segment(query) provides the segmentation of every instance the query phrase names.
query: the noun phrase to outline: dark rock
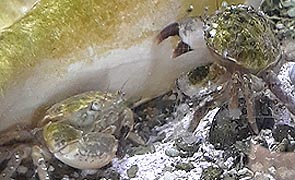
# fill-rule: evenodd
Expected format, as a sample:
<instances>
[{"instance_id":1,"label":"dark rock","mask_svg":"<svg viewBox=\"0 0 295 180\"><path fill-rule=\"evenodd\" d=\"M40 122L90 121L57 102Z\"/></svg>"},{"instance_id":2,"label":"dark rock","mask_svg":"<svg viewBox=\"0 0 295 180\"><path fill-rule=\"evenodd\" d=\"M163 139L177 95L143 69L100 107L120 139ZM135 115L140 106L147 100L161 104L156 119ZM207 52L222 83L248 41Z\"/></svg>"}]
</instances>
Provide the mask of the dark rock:
<instances>
[{"instance_id":1,"label":"dark rock","mask_svg":"<svg viewBox=\"0 0 295 180\"><path fill-rule=\"evenodd\" d=\"M244 114L238 119L234 119L230 117L228 107L223 105L214 118L210 131L209 136L209 142L213 144L216 149L224 149L229 147L235 143L236 141L240 141L250 136L251 135L250 128L248 125L248 122Z\"/></svg>"},{"instance_id":2,"label":"dark rock","mask_svg":"<svg viewBox=\"0 0 295 180\"><path fill-rule=\"evenodd\" d=\"M239 108L242 114L237 118L230 117L229 109L227 104L223 105L218 112L214 118L211 129L210 128L209 139L210 143L212 143L216 149L224 149L229 147L237 141L241 141L252 135L253 131L250 127L248 122L247 115L246 103L244 98L239 98ZM254 105L254 112L258 129L260 131L263 129L273 129L274 123L274 119L272 116L272 111L271 107L273 106L273 102L266 96L262 95L255 98Z\"/></svg>"},{"instance_id":3,"label":"dark rock","mask_svg":"<svg viewBox=\"0 0 295 180\"><path fill-rule=\"evenodd\" d=\"M187 172L188 172L193 169L195 168L192 163L188 163L178 162L175 166L176 169L179 170L183 170Z\"/></svg>"},{"instance_id":4,"label":"dark rock","mask_svg":"<svg viewBox=\"0 0 295 180\"><path fill-rule=\"evenodd\" d=\"M222 173L223 175L223 170L221 168L217 167L215 167L211 166L203 170L201 178L203 180L220 180L221 178Z\"/></svg>"},{"instance_id":5,"label":"dark rock","mask_svg":"<svg viewBox=\"0 0 295 180\"><path fill-rule=\"evenodd\" d=\"M141 146L133 147L129 149L128 148L127 154L129 154L131 156L137 155L141 155L149 153L153 153L155 152L155 148L154 145L151 144L151 145L142 146L141 144Z\"/></svg>"},{"instance_id":6,"label":"dark rock","mask_svg":"<svg viewBox=\"0 0 295 180\"><path fill-rule=\"evenodd\" d=\"M129 178L135 178L136 176L136 174L138 171L139 170L138 165L134 165L132 166L127 170L127 174Z\"/></svg>"},{"instance_id":7,"label":"dark rock","mask_svg":"<svg viewBox=\"0 0 295 180\"><path fill-rule=\"evenodd\" d=\"M286 124L277 124L273 130L273 132L272 130L273 136L276 142L281 143L278 145L283 145L284 147L283 152L294 152L295 150L295 142L294 144L295 136L295 128Z\"/></svg>"},{"instance_id":8,"label":"dark rock","mask_svg":"<svg viewBox=\"0 0 295 180\"><path fill-rule=\"evenodd\" d=\"M277 124L274 128L272 132L273 134L274 139L278 142L281 142L284 138L288 138L288 136L292 137L294 140L295 136L295 128L286 124Z\"/></svg>"},{"instance_id":9,"label":"dark rock","mask_svg":"<svg viewBox=\"0 0 295 180\"><path fill-rule=\"evenodd\" d=\"M259 132L260 131L263 129L268 129L272 130L274 126L274 118L272 117L272 113L273 101L271 100L266 96L257 96L255 99L255 104L254 109L256 110L255 113L256 121Z\"/></svg>"},{"instance_id":10,"label":"dark rock","mask_svg":"<svg viewBox=\"0 0 295 180\"><path fill-rule=\"evenodd\" d=\"M183 137L181 137L175 140L175 145L177 149L180 153L180 157L189 157L193 156L194 153L198 151L200 143L199 141L194 142L190 143L186 142Z\"/></svg>"}]
</instances>

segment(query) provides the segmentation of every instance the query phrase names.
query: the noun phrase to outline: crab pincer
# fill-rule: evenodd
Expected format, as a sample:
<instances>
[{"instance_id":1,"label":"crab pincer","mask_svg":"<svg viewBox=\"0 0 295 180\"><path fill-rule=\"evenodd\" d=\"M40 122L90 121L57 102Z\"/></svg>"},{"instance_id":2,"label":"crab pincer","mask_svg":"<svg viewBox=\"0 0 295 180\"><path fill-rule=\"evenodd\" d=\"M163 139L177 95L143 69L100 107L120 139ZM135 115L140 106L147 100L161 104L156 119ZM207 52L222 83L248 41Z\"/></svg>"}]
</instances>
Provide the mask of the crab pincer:
<instances>
[{"instance_id":1,"label":"crab pincer","mask_svg":"<svg viewBox=\"0 0 295 180\"><path fill-rule=\"evenodd\" d=\"M161 32L157 35L156 40L158 44L165 40L166 39L172 36L178 36L180 40L178 42L173 52L172 58L175 58L193 50L197 47L198 47L197 43L200 41L200 37L203 35L202 28L202 23L198 17L191 17L178 22L172 23L164 28Z\"/></svg>"}]
</instances>

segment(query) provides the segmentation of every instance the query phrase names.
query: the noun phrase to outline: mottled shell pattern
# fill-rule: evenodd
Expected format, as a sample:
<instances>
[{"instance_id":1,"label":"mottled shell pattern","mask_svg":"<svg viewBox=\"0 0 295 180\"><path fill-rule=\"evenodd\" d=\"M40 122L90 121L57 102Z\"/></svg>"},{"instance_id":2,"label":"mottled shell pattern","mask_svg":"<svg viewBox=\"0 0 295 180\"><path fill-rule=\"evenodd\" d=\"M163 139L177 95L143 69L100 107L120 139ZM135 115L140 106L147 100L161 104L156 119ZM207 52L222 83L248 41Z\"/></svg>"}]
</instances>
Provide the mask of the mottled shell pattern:
<instances>
[{"instance_id":1,"label":"mottled shell pattern","mask_svg":"<svg viewBox=\"0 0 295 180\"><path fill-rule=\"evenodd\" d=\"M115 95L110 93L106 93L98 91L91 91L93 92L89 92L81 94L76 95L62 101L54 105L48 110L47 109L46 115L41 125L47 124L46 120L54 121L56 118L56 120L65 119L73 119L69 116L76 116L75 112L83 112L80 110L89 108L98 109L103 109L103 107L107 106L113 103L114 102L118 102L119 104L119 101L115 101L116 98L119 98ZM86 117L86 114L84 114L84 117ZM92 107L89 106L92 105ZM81 116L83 116L82 113Z\"/></svg>"},{"instance_id":2,"label":"mottled shell pattern","mask_svg":"<svg viewBox=\"0 0 295 180\"><path fill-rule=\"evenodd\" d=\"M206 17L204 19L204 37L208 47L216 53L224 58L235 62L253 73L257 73L265 69L279 58L281 53L280 45L273 32L266 17L262 12L258 11L251 7L244 5L239 5L237 6L231 6L225 7L221 10L217 11L215 15Z\"/></svg>"}]
</instances>

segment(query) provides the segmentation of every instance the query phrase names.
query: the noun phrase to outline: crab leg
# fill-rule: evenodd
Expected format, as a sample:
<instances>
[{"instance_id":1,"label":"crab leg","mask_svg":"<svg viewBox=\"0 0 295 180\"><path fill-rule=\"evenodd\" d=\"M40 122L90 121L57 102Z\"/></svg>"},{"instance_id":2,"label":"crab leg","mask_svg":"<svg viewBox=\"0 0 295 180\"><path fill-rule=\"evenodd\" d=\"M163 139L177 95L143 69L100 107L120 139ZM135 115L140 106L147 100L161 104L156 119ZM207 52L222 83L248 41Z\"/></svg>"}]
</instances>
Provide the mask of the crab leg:
<instances>
[{"instance_id":1,"label":"crab leg","mask_svg":"<svg viewBox=\"0 0 295 180\"><path fill-rule=\"evenodd\" d=\"M194 117L191 121L189 126L188 129L189 132L194 132L197 127L198 126L200 121L210 110L214 109L214 107L224 104L226 101L228 96L224 95L227 94L229 91L228 84L224 84L222 90L217 91L211 96L209 96L203 99L198 105L195 112L193 117Z\"/></svg>"},{"instance_id":2,"label":"crab leg","mask_svg":"<svg viewBox=\"0 0 295 180\"><path fill-rule=\"evenodd\" d=\"M51 157L49 152L46 152L46 150L42 149L38 146L35 145L32 149L32 157L34 164L37 168L36 170L39 178L41 180L50 180L50 177L47 171L48 171L48 167L46 163L46 159L50 159Z\"/></svg>"},{"instance_id":3,"label":"crab leg","mask_svg":"<svg viewBox=\"0 0 295 180\"><path fill-rule=\"evenodd\" d=\"M200 121L209 111L213 109L214 100L213 99L209 100L205 99L203 103L199 103L202 105L199 105L199 106L194 113L193 118L190 123L188 129L189 132L194 132L198 126L200 122Z\"/></svg>"},{"instance_id":4,"label":"crab leg","mask_svg":"<svg viewBox=\"0 0 295 180\"><path fill-rule=\"evenodd\" d=\"M241 83L240 80L240 74L237 72L232 75L232 79L231 94L232 94L229 105L229 109L232 111L238 109L239 103L238 104L239 95L238 93L239 89L240 88L238 88Z\"/></svg>"},{"instance_id":5,"label":"crab leg","mask_svg":"<svg viewBox=\"0 0 295 180\"><path fill-rule=\"evenodd\" d=\"M289 94L282 89L282 85L280 81L277 77L275 73L272 71L268 71L261 73L261 75L260 75L262 78L267 84L272 93L277 97L292 114L295 115L295 97Z\"/></svg>"},{"instance_id":6,"label":"crab leg","mask_svg":"<svg viewBox=\"0 0 295 180\"><path fill-rule=\"evenodd\" d=\"M20 123L20 124L14 126L6 130L5 132L1 133L0 140L0 146L6 145L13 144L17 142L26 142L31 141L35 138L33 138L33 134L29 131L29 128L27 124Z\"/></svg>"},{"instance_id":7,"label":"crab leg","mask_svg":"<svg viewBox=\"0 0 295 180\"><path fill-rule=\"evenodd\" d=\"M193 117L188 128L188 131L193 132L197 127L200 121L209 111L213 109L217 106L222 105L229 100L226 98L229 97L231 84L232 83L228 83L227 79L232 75L227 72L223 67L217 64L209 64L207 65L198 67L194 69L188 73L183 75L179 77L176 83L177 90L180 96L190 97L191 101L193 101L195 111Z\"/></svg>"},{"instance_id":8,"label":"crab leg","mask_svg":"<svg viewBox=\"0 0 295 180\"><path fill-rule=\"evenodd\" d=\"M241 113L238 109L239 107L238 98L239 100L239 93L238 95L239 90L241 90L246 101L247 114L248 124L249 122L251 128L254 132L254 133L258 134L258 128L256 122L254 113L253 108L254 107L253 104L251 96L250 81L249 77L245 73L242 78L241 75L239 72L234 72L232 76L232 89L231 87L232 96L229 105L229 107L231 114L230 116L233 118L239 118L239 117Z\"/></svg>"},{"instance_id":9,"label":"crab leg","mask_svg":"<svg viewBox=\"0 0 295 180\"><path fill-rule=\"evenodd\" d=\"M253 108L254 107L252 99L251 94L250 80L247 74L243 75L243 84L242 86L243 90L242 90L244 94L246 102L247 114L248 124L249 122L250 126L254 132L256 134L260 133L259 132L257 124L255 118Z\"/></svg>"},{"instance_id":10,"label":"crab leg","mask_svg":"<svg viewBox=\"0 0 295 180\"><path fill-rule=\"evenodd\" d=\"M23 159L24 159L30 156L31 154L31 148L27 146L23 145L19 145L21 146L17 146L11 155L9 161L8 160L7 166L1 173L1 179L6 180L6 179L9 180L11 179L11 177L21 163Z\"/></svg>"}]
</instances>

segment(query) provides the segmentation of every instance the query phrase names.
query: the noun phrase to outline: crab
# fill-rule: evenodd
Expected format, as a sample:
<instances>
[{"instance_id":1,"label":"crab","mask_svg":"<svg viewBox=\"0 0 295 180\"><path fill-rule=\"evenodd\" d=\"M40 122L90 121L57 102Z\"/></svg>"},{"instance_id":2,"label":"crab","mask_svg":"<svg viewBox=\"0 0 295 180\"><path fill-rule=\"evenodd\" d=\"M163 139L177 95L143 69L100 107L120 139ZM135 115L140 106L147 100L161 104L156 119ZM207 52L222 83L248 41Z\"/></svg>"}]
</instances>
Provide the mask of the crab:
<instances>
[{"instance_id":1,"label":"crab","mask_svg":"<svg viewBox=\"0 0 295 180\"><path fill-rule=\"evenodd\" d=\"M284 51L280 43L272 30L267 16L262 12L246 5L231 5L222 8L213 15L206 15L202 17L190 17L179 22L173 23L167 26L158 34L157 38L158 44L172 36L178 36L180 40L173 53L173 57L176 58L194 50L195 44L194 37L197 32L200 21L203 23L203 38L208 48L215 60L204 65L197 67L190 72L182 75L176 82L178 88L181 93L192 98L198 102L195 108L194 120L190 124L188 131L194 131L198 125L200 121L209 110L227 103L229 104L230 112L231 117L238 119L241 113L238 107L238 99L243 96L246 100L247 118L253 134L257 134L259 131L254 117L253 100L258 94L268 93L279 100L288 109L291 114L295 115L295 98L291 95L285 92L277 76L280 69L284 63L292 60Z\"/></svg>"},{"instance_id":2,"label":"crab","mask_svg":"<svg viewBox=\"0 0 295 180\"><path fill-rule=\"evenodd\" d=\"M40 180L49 178L48 169L48 162L53 156L69 166L79 169L97 169L106 166L116 155L120 142L128 138L139 143L143 143L138 135L132 132L134 122L132 110L127 105L127 103L120 94L105 93L98 91L92 91L76 95L62 101L54 105L47 110L42 120L38 121L35 128L22 125L14 126L14 131L10 130L0 136L1 142L0 164L8 160L6 167L2 172L3 178L10 178L21 163L24 158L32 158ZM9 145L13 144L13 149Z\"/></svg>"}]
</instances>

